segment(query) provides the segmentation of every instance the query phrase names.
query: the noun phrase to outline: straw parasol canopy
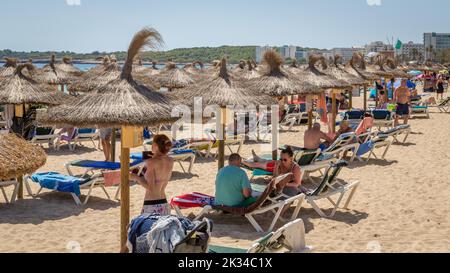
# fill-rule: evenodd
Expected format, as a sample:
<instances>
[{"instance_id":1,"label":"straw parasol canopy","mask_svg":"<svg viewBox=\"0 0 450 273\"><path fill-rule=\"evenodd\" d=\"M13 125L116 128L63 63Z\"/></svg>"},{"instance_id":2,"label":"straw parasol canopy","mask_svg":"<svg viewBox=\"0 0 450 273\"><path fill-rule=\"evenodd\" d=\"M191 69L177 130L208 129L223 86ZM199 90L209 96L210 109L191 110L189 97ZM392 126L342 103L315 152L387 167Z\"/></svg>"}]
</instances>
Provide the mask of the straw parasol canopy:
<instances>
[{"instance_id":1,"label":"straw parasol canopy","mask_svg":"<svg viewBox=\"0 0 450 273\"><path fill-rule=\"evenodd\" d=\"M220 70L216 73L212 77L199 82L185 89L181 89L176 95L178 97L188 102L189 106L193 106L194 98L202 96L204 105L217 105L221 107L234 106L240 105L244 106L251 105L266 105L269 103L277 103L270 96L258 94L257 92L248 90L243 87L238 78L228 71L226 58L222 58L220 66Z\"/></svg>"},{"instance_id":2,"label":"straw parasol canopy","mask_svg":"<svg viewBox=\"0 0 450 273\"><path fill-rule=\"evenodd\" d=\"M56 71L62 71L76 76L80 76L84 73L79 69L77 68L73 65L72 58L66 56L62 58L62 63L55 64Z\"/></svg>"},{"instance_id":3,"label":"straw parasol canopy","mask_svg":"<svg viewBox=\"0 0 450 273\"><path fill-rule=\"evenodd\" d=\"M204 66L203 62L199 61L195 61L194 63L188 64L183 68L186 72L191 74L195 76L200 74L200 73L204 72L203 70ZM199 68L197 66L198 64Z\"/></svg>"},{"instance_id":4,"label":"straw parasol canopy","mask_svg":"<svg viewBox=\"0 0 450 273\"><path fill-rule=\"evenodd\" d=\"M326 59L324 56L315 54L309 55L309 61L308 66L304 69L299 69L295 75L302 79L302 81L309 83L314 86L318 87L322 89L346 89L352 86L351 84L342 80L337 79L332 76L320 71L316 66L319 62L320 63L322 70L326 70L328 67Z\"/></svg>"},{"instance_id":5,"label":"straw parasol canopy","mask_svg":"<svg viewBox=\"0 0 450 273\"><path fill-rule=\"evenodd\" d=\"M44 88L44 86L39 84L30 76L24 74L25 68L30 73L35 72L35 67L29 63L18 65L15 69L13 76L2 78L0 86L0 104L24 104L31 103L53 105L58 105L68 100L71 97L61 92L52 92Z\"/></svg>"},{"instance_id":6,"label":"straw parasol canopy","mask_svg":"<svg viewBox=\"0 0 450 273\"><path fill-rule=\"evenodd\" d=\"M174 121L171 115L172 104L168 97L163 94L154 91L145 86L138 83L133 79L132 72L134 59L145 46L154 48L162 43L162 37L154 28L144 28L135 35L129 47L126 61L119 77L98 88L95 92L88 93L75 103L49 108L47 112L38 112L38 121L44 124L48 124L63 125L68 124L79 127L97 126L102 127L141 126L148 126L157 125L162 123Z\"/></svg>"},{"instance_id":7,"label":"straw parasol canopy","mask_svg":"<svg viewBox=\"0 0 450 273\"><path fill-rule=\"evenodd\" d=\"M366 67L367 71L368 71L376 75L380 78L393 78L395 74L392 71L388 72L384 67L385 60L384 60L383 56L379 55L378 55L373 58L372 59L372 64L371 64Z\"/></svg>"},{"instance_id":8,"label":"straw parasol canopy","mask_svg":"<svg viewBox=\"0 0 450 273\"><path fill-rule=\"evenodd\" d=\"M12 76L14 73L18 63L18 59L14 58L3 58L5 59L5 63L3 67L1 68L0 69L0 77L5 77Z\"/></svg>"},{"instance_id":9,"label":"straw parasol canopy","mask_svg":"<svg viewBox=\"0 0 450 273\"><path fill-rule=\"evenodd\" d=\"M397 64L395 62L392 58L386 58L385 61L385 66L386 64L385 70L394 74L395 77L402 78L411 78L411 75L397 68Z\"/></svg>"},{"instance_id":10,"label":"straw parasol canopy","mask_svg":"<svg viewBox=\"0 0 450 273\"><path fill-rule=\"evenodd\" d=\"M344 68L345 71L355 76L360 77L367 81L371 81L378 80L380 77L377 75L368 71L367 70L367 65L365 60L363 54L359 52L355 52L349 62Z\"/></svg>"},{"instance_id":11,"label":"straw parasol canopy","mask_svg":"<svg viewBox=\"0 0 450 273\"><path fill-rule=\"evenodd\" d=\"M59 85L68 84L78 79L79 75L74 74L61 69L57 66L56 62L56 58L54 54L52 54L49 64L45 65L41 70L39 70L36 77L39 82L54 85ZM64 69L69 69L67 64L61 67Z\"/></svg>"},{"instance_id":12,"label":"straw parasol canopy","mask_svg":"<svg viewBox=\"0 0 450 273\"><path fill-rule=\"evenodd\" d=\"M344 69L341 65L342 57L339 55L335 55L334 58L333 63L329 65L327 69L323 70L324 73L329 75L339 80L344 81L352 85L356 86L365 84L366 81L362 78L355 75L351 74Z\"/></svg>"},{"instance_id":13,"label":"straw parasol canopy","mask_svg":"<svg viewBox=\"0 0 450 273\"><path fill-rule=\"evenodd\" d=\"M268 51L264 54L263 61L265 65L265 70L262 71L262 75L259 77L248 81L247 85L250 90L275 97L282 97L294 95L311 95L320 94L322 90L302 80L293 74L282 69L283 60L277 52L273 51Z\"/></svg>"},{"instance_id":14,"label":"straw parasol canopy","mask_svg":"<svg viewBox=\"0 0 450 273\"><path fill-rule=\"evenodd\" d=\"M41 167L46 163L46 154L42 148L31 144L13 134L0 134L0 180L3 180L17 178L27 174L31 174Z\"/></svg>"},{"instance_id":15,"label":"straw parasol canopy","mask_svg":"<svg viewBox=\"0 0 450 273\"><path fill-rule=\"evenodd\" d=\"M157 75L155 77L156 81L163 87L169 88L169 90L176 89L184 88L189 86L193 84L194 80L190 74L183 70L178 68L174 62L168 62L165 69Z\"/></svg>"}]
</instances>

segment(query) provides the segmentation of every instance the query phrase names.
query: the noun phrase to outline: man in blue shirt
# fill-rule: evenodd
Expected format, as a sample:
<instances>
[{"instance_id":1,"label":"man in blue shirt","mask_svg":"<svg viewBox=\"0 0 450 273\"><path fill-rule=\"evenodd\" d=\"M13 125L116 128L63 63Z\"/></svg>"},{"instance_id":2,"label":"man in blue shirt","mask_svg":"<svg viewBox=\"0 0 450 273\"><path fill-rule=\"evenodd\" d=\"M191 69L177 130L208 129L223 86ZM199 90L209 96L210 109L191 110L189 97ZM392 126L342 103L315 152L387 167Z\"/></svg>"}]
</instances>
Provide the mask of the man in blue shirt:
<instances>
[{"instance_id":1,"label":"man in blue shirt","mask_svg":"<svg viewBox=\"0 0 450 273\"><path fill-rule=\"evenodd\" d=\"M220 206L221 205L231 207L245 207L249 206L257 200L252 197L252 191L249 179L246 172L239 167L241 167L242 159L239 154L232 154L229 159L229 166L226 167L220 170L216 178L215 187L216 185L215 204Z\"/></svg>"}]
</instances>

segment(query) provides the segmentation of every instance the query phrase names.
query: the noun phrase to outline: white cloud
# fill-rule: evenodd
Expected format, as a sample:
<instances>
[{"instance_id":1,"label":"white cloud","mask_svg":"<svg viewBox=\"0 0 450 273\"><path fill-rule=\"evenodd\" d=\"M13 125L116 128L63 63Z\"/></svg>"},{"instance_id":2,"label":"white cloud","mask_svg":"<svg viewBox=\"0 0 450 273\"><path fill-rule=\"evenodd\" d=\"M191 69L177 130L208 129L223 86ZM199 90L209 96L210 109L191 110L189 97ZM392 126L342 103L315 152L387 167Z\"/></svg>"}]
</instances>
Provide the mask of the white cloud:
<instances>
[{"instance_id":1,"label":"white cloud","mask_svg":"<svg viewBox=\"0 0 450 273\"><path fill-rule=\"evenodd\" d=\"M70 6L81 6L81 0L66 0L66 4Z\"/></svg>"},{"instance_id":2,"label":"white cloud","mask_svg":"<svg viewBox=\"0 0 450 273\"><path fill-rule=\"evenodd\" d=\"M366 0L368 5L371 6L381 6L382 4L382 0Z\"/></svg>"}]
</instances>

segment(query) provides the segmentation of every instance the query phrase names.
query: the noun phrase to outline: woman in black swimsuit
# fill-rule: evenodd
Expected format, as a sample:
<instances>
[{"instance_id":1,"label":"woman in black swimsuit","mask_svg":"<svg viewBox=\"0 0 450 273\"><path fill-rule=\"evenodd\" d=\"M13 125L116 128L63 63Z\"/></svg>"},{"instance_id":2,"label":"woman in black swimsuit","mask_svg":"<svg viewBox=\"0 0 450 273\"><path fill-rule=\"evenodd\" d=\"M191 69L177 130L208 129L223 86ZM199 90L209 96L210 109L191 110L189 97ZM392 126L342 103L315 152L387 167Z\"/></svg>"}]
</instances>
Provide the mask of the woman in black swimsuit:
<instances>
[{"instance_id":1,"label":"woman in black swimsuit","mask_svg":"<svg viewBox=\"0 0 450 273\"><path fill-rule=\"evenodd\" d=\"M439 77L438 81L437 82L437 99L438 101L440 96L440 99L443 99L444 87L444 82L442 78L443 77Z\"/></svg>"}]
</instances>

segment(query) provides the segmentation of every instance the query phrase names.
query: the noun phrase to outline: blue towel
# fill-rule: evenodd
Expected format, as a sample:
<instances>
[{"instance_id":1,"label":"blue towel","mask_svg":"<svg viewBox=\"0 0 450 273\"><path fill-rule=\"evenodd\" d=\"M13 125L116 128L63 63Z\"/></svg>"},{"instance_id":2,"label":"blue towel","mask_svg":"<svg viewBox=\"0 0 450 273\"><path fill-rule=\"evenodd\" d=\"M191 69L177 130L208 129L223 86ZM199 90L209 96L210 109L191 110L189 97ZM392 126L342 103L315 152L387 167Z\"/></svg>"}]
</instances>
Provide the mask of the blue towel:
<instances>
[{"instance_id":1,"label":"blue towel","mask_svg":"<svg viewBox=\"0 0 450 273\"><path fill-rule=\"evenodd\" d=\"M79 160L81 161L76 161L71 163L72 166L97 169L113 170L117 170L121 168L121 164L116 162L95 161L89 160ZM142 159L137 159L131 158L135 160L130 164L130 167L133 167L141 163L142 163Z\"/></svg>"},{"instance_id":2,"label":"blue towel","mask_svg":"<svg viewBox=\"0 0 450 273\"><path fill-rule=\"evenodd\" d=\"M173 150L169 153L172 154L178 155L182 154L195 153L195 151L191 150ZM132 153L130 156L131 159L134 160L142 162L143 158L143 154L141 153Z\"/></svg>"},{"instance_id":3,"label":"blue towel","mask_svg":"<svg viewBox=\"0 0 450 273\"><path fill-rule=\"evenodd\" d=\"M76 177L63 175L55 172L49 172L47 173L38 173L31 176L32 181L40 184L40 186L47 189L54 190L61 192L65 192L77 194L75 195L80 196L80 185L89 181L89 179L84 179Z\"/></svg>"},{"instance_id":4,"label":"blue towel","mask_svg":"<svg viewBox=\"0 0 450 273\"><path fill-rule=\"evenodd\" d=\"M369 141L360 145L360 146L357 152L357 156L359 157L364 155L371 151L374 146L374 142L373 141Z\"/></svg>"}]
</instances>

